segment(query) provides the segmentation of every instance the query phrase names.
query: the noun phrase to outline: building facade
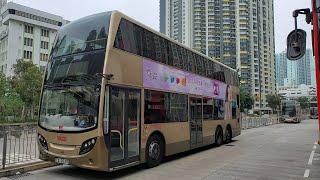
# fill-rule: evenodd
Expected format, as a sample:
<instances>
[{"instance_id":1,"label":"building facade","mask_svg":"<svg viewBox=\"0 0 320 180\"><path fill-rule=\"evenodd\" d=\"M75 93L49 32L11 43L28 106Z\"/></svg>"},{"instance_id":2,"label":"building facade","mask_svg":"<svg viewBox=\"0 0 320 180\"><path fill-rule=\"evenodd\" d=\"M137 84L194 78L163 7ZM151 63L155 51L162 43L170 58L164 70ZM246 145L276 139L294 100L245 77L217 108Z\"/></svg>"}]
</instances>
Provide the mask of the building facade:
<instances>
[{"instance_id":1,"label":"building facade","mask_svg":"<svg viewBox=\"0 0 320 180\"><path fill-rule=\"evenodd\" d=\"M306 52L305 56L304 56L300 59L296 61L291 61L287 59L285 51L277 54L276 57L276 72L277 86L280 87L284 86L287 87L292 87L304 84L305 85L310 85L315 86L315 64L313 56L312 51L311 49L307 49Z\"/></svg>"},{"instance_id":2,"label":"building facade","mask_svg":"<svg viewBox=\"0 0 320 180\"><path fill-rule=\"evenodd\" d=\"M296 99L300 97L307 97L310 99L316 96L316 88L313 86L303 84L301 85L290 87L282 86L284 87L279 87L278 92L278 93L282 98L287 99Z\"/></svg>"},{"instance_id":3,"label":"building facade","mask_svg":"<svg viewBox=\"0 0 320 180\"><path fill-rule=\"evenodd\" d=\"M1 0L1 12L2 16L0 26L0 72L3 72L7 76L12 76L14 71L13 66L20 59L31 61L35 64L42 70L44 70L48 60L51 47L52 47L57 30L62 26L68 22L62 18L62 17L48 13L24 6L11 2L6 3L6 0Z\"/></svg>"},{"instance_id":4,"label":"building facade","mask_svg":"<svg viewBox=\"0 0 320 180\"><path fill-rule=\"evenodd\" d=\"M243 88L255 95L255 109L267 108L266 94L276 94L275 65L274 28L274 13L273 0L198 0L160 0L160 31L174 39L209 56L229 66L238 70L241 77L241 83Z\"/></svg>"},{"instance_id":5,"label":"building facade","mask_svg":"<svg viewBox=\"0 0 320 180\"><path fill-rule=\"evenodd\" d=\"M286 52L281 52L283 53L276 54L276 82L277 86L284 86L285 84L285 80L288 76L287 75L287 61L288 61L286 56Z\"/></svg>"},{"instance_id":6,"label":"building facade","mask_svg":"<svg viewBox=\"0 0 320 180\"><path fill-rule=\"evenodd\" d=\"M311 85L312 84L311 79L312 74L311 67L312 66L311 64L313 60L313 56L312 51L311 49L307 49L306 52L305 56L301 59L297 61L297 77L298 77L297 81L298 85L301 84Z\"/></svg>"}]
</instances>

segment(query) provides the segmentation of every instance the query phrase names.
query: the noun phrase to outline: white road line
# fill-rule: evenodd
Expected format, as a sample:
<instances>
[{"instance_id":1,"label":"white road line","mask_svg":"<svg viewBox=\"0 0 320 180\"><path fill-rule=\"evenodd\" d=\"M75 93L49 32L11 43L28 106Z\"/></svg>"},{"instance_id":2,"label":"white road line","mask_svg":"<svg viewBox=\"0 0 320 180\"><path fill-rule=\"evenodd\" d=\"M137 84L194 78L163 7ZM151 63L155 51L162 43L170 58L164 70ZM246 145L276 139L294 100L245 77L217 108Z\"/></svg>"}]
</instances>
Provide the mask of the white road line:
<instances>
[{"instance_id":1,"label":"white road line","mask_svg":"<svg viewBox=\"0 0 320 180\"><path fill-rule=\"evenodd\" d=\"M311 165L314 157L315 151L313 150L310 155L309 162L308 160L308 165Z\"/></svg>"},{"instance_id":2,"label":"white road line","mask_svg":"<svg viewBox=\"0 0 320 180\"><path fill-rule=\"evenodd\" d=\"M306 169L304 174L304 178L308 178L310 173L310 170L308 169Z\"/></svg>"}]
</instances>

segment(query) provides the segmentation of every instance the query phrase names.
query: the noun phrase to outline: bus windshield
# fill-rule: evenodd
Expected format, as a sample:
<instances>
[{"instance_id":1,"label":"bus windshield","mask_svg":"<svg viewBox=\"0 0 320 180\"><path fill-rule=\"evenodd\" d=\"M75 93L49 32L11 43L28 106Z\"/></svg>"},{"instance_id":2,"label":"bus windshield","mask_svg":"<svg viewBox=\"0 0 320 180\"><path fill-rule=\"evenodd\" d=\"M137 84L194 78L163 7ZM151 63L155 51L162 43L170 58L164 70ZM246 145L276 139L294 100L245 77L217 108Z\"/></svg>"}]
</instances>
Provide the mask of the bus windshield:
<instances>
[{"instance_id":1,"label":"bus windshield","mask_svg":"<svg viewBox=\"0 0 320 180\"><path fill-rule=\"evenodd\" d=\"M282 110L283 115L291 117L295 117L296 115L296 110L295 106L284 106Z\"/></svg>"},{"instance_id":2,"label":"bus windshield","mask_svg":"<svg viewBox=\"0 0 320 180\"><path fill-rule=\"evenodd\" d=\"M80 131L92 128L96 126L97 122L99 91L95 87L91 85L85 86L77 86L48 88L44 90L42 99L42 103L40 113L40 125L45 128L50 130L63 131Z\"/></svg>"},{"instance_id":3,"label":"bus windshield","mask_svg":"<svg viewBox=\"0 0 320 180\"><path fill-rule=\"evenodd\" d=\"M103 49L106 47L110 18L111 12L102 13L89 16L75 21L65 26L58 32L52 52L52 57L56 57L83 52L101 49Z\"/></svg>"}]
</instances>

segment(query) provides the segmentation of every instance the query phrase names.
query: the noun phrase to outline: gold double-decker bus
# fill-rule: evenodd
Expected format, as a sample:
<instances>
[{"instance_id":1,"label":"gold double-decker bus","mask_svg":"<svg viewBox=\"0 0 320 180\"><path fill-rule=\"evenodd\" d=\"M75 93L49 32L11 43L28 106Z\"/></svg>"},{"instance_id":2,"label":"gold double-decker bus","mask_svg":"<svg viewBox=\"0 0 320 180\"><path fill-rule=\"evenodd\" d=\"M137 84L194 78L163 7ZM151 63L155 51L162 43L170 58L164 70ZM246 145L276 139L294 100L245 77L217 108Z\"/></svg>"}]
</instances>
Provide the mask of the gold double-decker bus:
<instances>
[{"instance_id":1,"label":"gold double-decker bus","mask_svg":"<svg viewBox=\"0 0 320 180\"><path fill-rule=\"evenodd\" d=\"M92 15L79 19L65 26L58 32L50 57L46 71L43 86L38 127L38 139L41 159L101 171L111 171L143 163L151 167L159 165L163 157L214 143L218 145L229 142L234 137L241 133L240 125L239 98L239 83L238 76L236 71L189 48L171 39L116 11Z\"/></svg>"}]
</instances>

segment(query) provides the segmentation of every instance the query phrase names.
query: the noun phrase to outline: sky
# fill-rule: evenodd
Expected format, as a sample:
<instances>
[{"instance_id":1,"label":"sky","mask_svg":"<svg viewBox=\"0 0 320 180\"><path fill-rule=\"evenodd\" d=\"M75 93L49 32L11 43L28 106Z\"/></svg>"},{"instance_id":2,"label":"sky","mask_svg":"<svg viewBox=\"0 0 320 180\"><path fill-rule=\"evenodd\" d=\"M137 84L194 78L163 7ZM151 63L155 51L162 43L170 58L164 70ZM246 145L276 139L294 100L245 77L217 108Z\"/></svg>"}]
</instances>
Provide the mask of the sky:
<instances>
[{"instance_id":1,"label":"sky","mask_svg":"<svg viewBox=\"0 0 320 180\"><path fill-rule=\"evenodd\" d=\"M51 13L62 16L64 18L71 21L92 14L112 10L118 10L135 19L151 27L156 30L159 30L159 0L9 0L29 7L30 7ZM311 0L274 0L275 20L275 35L276 53L284 51L286 47L286 38L290 31L294 30L294 20L292 16L292 13L294 9L310 7ZM298 28L304 29L308 33L307 42L307 47L311 48L311 38L310 33L311 29L310 25L306 24L304 20L304 16L300 15L298 23Z\"/></svg>"}]
</instances>

